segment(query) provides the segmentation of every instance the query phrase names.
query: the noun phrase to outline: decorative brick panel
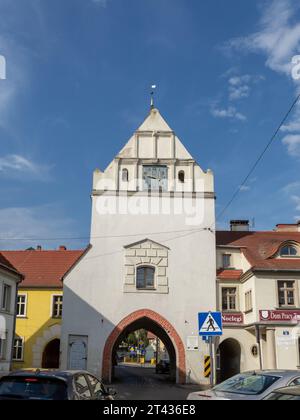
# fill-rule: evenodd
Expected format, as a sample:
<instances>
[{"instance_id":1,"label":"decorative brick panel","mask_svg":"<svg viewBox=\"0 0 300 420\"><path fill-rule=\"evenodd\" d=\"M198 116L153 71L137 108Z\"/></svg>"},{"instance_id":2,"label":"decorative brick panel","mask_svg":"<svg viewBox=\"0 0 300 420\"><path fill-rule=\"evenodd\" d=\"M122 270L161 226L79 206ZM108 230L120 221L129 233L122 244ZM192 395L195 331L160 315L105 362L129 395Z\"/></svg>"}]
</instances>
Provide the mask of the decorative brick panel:
<instances>
[{"instance_id":1,"label":"decorative brick panel","mask_svg":"<svg viewBox=\"0 0 300 420\"><path fill-rule=\"evenodd\" d=\"M137 290L135 282L135 275L137 267L143 264L147 265L148 263L156 268L156 286L155 290L150 290L146 293L160 293L164 294L169 293L169 288L167 275L168 259L168 253L169 249L163 245L159 244L148 239L125 247L125 272L124 287L123 289L124 293L145 293L145 291ZM160 280L161 276L164 279Z\"/></svg>"}]
</instances>

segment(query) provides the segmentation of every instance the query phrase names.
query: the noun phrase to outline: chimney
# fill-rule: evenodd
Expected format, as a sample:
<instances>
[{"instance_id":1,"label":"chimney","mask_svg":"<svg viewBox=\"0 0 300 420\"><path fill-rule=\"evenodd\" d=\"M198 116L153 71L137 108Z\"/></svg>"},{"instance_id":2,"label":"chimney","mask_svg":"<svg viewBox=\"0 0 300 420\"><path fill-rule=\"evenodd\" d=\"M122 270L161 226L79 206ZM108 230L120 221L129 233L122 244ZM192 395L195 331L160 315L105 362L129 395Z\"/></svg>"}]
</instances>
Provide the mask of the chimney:
<instances>
[{"instance_id":1,"label":"chimney","mask_svg":"<svg viewBox=\"0 0 300 420\"><path fill-rule=\"evenodd\" d=\"M38 250L36 251L42 251L42 246L40 245L38 245L36 249Z\"/></svg>"},{"instance_id":2,"label":"chimney","mask_svg":"<svg viewBox=\"0 0 300 420\"><path fill-rule=\"evenodd\" d=\"M231 220L230 225L231 231L242 232L248 232L250 228L249 220Z\"/></svg>"},{"instance_id":3,"label":"chimney","mask_svg":"<svg viewBox=\"0 0 300 420\"><path fill-rule=\"evenodd\" d=\"M67 249L67 247L63 245L62 245L60 246L59 247L59 251L66 251Z\"/></svg>"},{"instance_id":4,"label":"chimney","mask_svg":"<svg viewBox=\"0 0 300 420\"><path fill-rule=\"evenodd\" d=\"M277 224L275 230L275 231L280 232L300 232L300 221L296 222L298 223L292 224Z\"/></svg>"}]
</instances>

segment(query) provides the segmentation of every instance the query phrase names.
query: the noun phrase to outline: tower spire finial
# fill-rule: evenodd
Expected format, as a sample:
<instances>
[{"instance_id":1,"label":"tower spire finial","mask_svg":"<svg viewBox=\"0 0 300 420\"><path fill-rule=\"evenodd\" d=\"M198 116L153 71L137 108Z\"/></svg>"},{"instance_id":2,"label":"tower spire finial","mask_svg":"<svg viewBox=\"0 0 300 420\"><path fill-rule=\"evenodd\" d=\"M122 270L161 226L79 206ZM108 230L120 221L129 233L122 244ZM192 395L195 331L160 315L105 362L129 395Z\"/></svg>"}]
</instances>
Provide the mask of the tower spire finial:
<instances>
[{"instance_id":1,"label":"tower spire finial","mask_svg":"<svg viewBox=\"0 0 300 420\"><path fill-rule=\"evenodd\" d=\"M154 109L154 94L155 90L157 87L157 86L153 84L151 87L151 109Z\"/></svg>"}]
</instances>

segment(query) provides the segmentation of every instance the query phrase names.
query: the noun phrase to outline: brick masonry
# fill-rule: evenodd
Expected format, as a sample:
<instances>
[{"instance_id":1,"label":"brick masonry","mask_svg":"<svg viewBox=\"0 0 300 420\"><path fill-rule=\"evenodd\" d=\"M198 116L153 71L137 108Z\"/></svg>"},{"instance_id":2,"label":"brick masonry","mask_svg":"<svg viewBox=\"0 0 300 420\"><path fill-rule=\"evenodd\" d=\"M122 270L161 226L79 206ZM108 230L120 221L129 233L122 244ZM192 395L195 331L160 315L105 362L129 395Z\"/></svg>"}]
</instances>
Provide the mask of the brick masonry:
<instances>
[{"instance_id":1,"label":"brick masonry","mask_svg":"<svg viewBox=\"0 0 300 420\"><path fill-rule=\"evenodd\" d=\"M122 320L114 329L108 338L105 345L103 354L102 377L104 381L111 382L112 368L112 354L114 345L122 332L131 324L142 318L147 318L159 325L163 329L165 330L170 338L175 348L176 352L177 379L177 383L182 384L186 384L186 368L185 347L180 337L175 329L167 320L157 313L148 309L142 309L131 314Z\"/></svg>"}]
</instances>

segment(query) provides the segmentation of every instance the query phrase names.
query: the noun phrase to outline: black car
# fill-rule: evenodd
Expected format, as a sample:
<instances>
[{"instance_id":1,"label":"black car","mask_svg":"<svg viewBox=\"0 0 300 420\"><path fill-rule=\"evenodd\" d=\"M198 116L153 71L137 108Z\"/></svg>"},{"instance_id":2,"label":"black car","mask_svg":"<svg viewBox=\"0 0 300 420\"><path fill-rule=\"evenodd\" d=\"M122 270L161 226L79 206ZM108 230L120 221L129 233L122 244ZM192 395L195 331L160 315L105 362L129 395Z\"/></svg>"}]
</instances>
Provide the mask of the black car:
<instances>
[{"instance_id":1,"label":"black car","mask_svg":"<svg viewBox=\"0 0 300 420\"><path fill-rule=\"evenodd\" d=\"M161 360L156 366L156 373L159 374L169 374L170 372L170 362L166 360Z\"/></svg>"},{"instance_id":2,"label":"black car","mask_svg":"<svg viewBox=\"0 0 300 420\"><path fill-rule=\"evenodd\" d=\"M114 390L105 387L102 382L93 375L84 371L65 371L43 370L25 370L12 373L0 379L0 400L113 400L116 394Z\"/></svg>"}]
</instances>

